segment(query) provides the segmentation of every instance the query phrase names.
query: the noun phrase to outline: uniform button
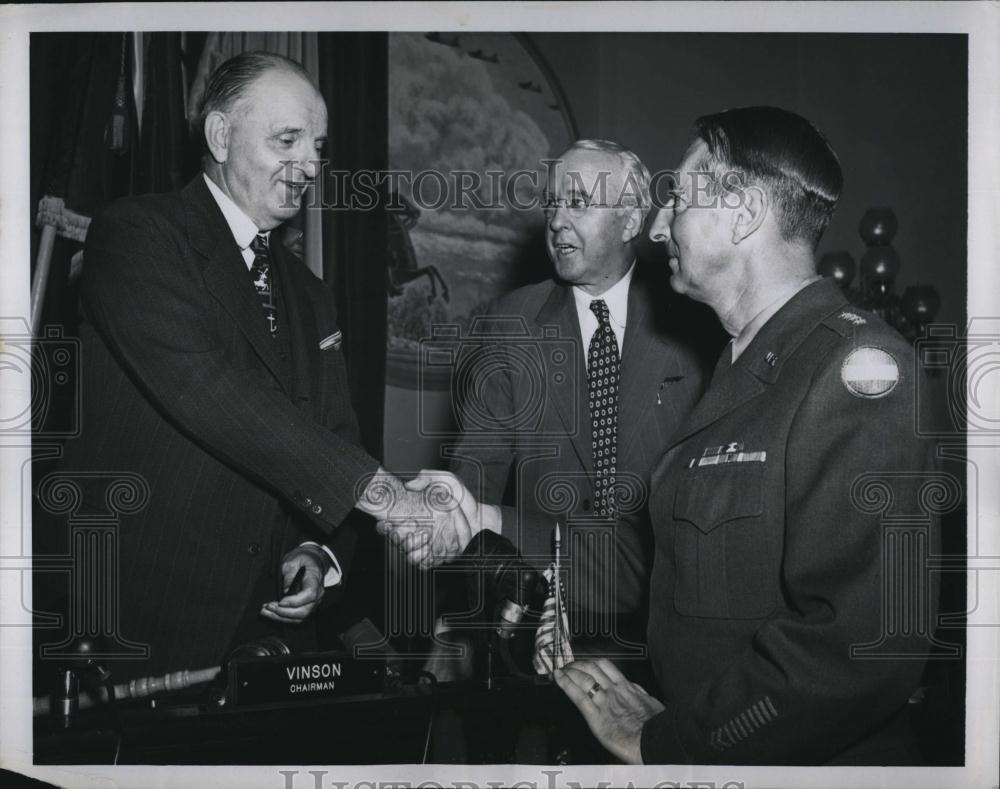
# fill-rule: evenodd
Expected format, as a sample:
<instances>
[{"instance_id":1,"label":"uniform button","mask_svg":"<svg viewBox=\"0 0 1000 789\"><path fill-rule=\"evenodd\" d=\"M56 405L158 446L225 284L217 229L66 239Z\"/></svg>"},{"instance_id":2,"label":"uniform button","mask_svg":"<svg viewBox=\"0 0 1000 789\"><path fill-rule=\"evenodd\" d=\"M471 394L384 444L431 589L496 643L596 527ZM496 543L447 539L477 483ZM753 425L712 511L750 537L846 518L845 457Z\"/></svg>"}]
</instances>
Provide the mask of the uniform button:
<instances>
[{"instance_id":1,"label":"uniform button","mask_svg":"<svg viewBox=\"0 0 1000 789\"><path fill-rule=\"evenodd\" d=\"M255 556L259 554L261 550L261 545L257 542L250 542L247 547L247 553L252 556Z\"/></svg>"},{"instance_id":2,"label":"uniform button","mask_svg":"<svg viewBox=\"0 0 1000 789\"><path fill-rule=\"evenodd\" d=\"M321 505L317 504L311 507L311 509L312 513L318 515L322 513L322 509Z\"/></svg>"},{"instance_id":3,"label":"uniform button","mask_svg":"<svg viewBox=\"0 0 1000 789\"><path fill-rule=\"evenodd\" d=\"M311 498L307 497L301 500L301 502L302 506L307 508L311 506L313 502Z\"/></svg>"},{"instance_id":4,"label":"uniform button","mask_svg":"<svg viewBox=\"0 0 1000 789\"><path fill-rule=\"evenodd\" d=\"M588 511L591 507L591 503L590 499L586 498L582 500L582 506L583 510Z\"/></svg>"}]
</instances>

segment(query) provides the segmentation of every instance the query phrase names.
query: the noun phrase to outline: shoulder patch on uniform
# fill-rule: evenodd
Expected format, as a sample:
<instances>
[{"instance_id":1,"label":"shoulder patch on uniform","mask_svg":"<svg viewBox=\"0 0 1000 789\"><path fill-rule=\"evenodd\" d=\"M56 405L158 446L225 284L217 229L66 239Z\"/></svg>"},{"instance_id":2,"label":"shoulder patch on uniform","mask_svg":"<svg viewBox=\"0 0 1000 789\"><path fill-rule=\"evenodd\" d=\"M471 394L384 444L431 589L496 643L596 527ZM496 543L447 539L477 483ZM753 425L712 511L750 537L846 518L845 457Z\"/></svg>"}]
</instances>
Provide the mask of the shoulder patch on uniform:
<instances>
[{"instance_id":1,"label":"shoulder patch on uniform","mask_svg":"<svg viewBox=\"0 0 1000 789\"><path fill-rule=\"evenodd\" d=\"M855 325L865 325L868 321L861 316L855 313L847 311L839 313L838 317Z\"/></svg>"},{"instance_id":2,"label":"shoulder patch on uniform","mask_svg":"<svg viewBox=\"0 0 1000 789\"><path fill-rule=\"evenodd\" d=\"M848 391L853 395L867 399L880 398L890 393L898 383L900 375L899 367L894 357L883 349L873 346L861 346L852 351L845 360L841 368L841 378Z\"/></svg>"}]
</instances>

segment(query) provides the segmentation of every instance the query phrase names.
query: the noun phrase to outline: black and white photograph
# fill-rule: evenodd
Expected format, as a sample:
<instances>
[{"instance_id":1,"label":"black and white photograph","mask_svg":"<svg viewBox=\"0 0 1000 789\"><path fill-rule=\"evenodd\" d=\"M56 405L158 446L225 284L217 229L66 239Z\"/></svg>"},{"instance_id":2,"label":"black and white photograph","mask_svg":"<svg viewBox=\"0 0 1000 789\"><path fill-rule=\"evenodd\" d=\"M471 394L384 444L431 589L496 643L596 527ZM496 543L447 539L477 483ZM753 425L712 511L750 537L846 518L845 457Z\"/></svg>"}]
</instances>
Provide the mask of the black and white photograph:
<instances>
[{"instance_id":1,"label":"black and white photograph","mask_svg":"<svg viewBox=\"0 0 1000 789\"><path fill-rule=\"evenodd\" d=\"M1000 154L1000 16L991 2L733 3L147 3L1 6L0 267L0 767L14 786L446 787L996 787L1000 752L1000 490Z\"/></svg>"}]
</instances>

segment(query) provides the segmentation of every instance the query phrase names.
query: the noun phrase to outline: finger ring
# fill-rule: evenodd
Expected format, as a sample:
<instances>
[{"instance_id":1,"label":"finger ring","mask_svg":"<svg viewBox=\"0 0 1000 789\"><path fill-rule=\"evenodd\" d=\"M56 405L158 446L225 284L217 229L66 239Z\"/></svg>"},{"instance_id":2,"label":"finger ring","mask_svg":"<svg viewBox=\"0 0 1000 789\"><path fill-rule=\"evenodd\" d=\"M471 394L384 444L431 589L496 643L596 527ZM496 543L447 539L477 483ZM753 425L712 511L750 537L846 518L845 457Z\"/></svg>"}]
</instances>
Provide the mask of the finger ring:
<instances>
[{"instance_id":1,"label":"finger ring","mask_svg":"<svg viewBox=\"0 0 1000 789\"><path fill-rule=\"evenodd\" d=\"M587 692L588 697L592 700L597 693L603 691L603 688L599 682L595 681L591 687Z\"/></svg>"}]
</instances>

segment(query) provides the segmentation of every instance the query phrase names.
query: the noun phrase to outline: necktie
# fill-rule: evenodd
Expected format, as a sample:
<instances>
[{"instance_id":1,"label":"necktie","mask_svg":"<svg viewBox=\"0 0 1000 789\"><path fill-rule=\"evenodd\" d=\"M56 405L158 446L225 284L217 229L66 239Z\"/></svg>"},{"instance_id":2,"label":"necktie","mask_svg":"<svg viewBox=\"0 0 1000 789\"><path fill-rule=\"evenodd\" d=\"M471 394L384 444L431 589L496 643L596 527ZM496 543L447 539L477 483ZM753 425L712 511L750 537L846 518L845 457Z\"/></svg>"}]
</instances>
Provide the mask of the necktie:
<instances>
[{"instance_id":1,"label":"necktie","mask_svg":"<svg viewBox=\"0 0 1000 789\"><path fill-rule=\"evenodd\" d=\"M251 267L251 272L257 292L262 304L270 332L273 338L277 331L276 301L272 286L271 273L271 259L269 250L268 237L264 234L257 234L251 243L250 248L254 254L254 260Z\"/></svg>"},{"instance_id":2,"label":"necktie","mask_svg":"<svg viewBox=\"0 0 1000 789\"><path fill-rule=\"evenodd\" d=\"M542 575L548 583L549 593L546 599L536 632L534 649L533 666L539 675L550 674L557 668L561 668L574 659L569 639L569 625L566 611L564 589L553 562Z\"/></svg>"},{"instance_id":3,"label":"necktie","mask_svg":"<svg viewBox=\"0 0 1000 789\"><path fill-rule=\"evenodd\" d=\"M613 490L616 471L618 396L620 362L617 341L610 323L608 306L601 298L590 302L590 308L598 319L599 325L590 342L588 357L588 380L589 402L592 426L592 447L595 472L595 491L594 514L606 518L614 518L616 509Z\"/></svg>"}]
</instances>

